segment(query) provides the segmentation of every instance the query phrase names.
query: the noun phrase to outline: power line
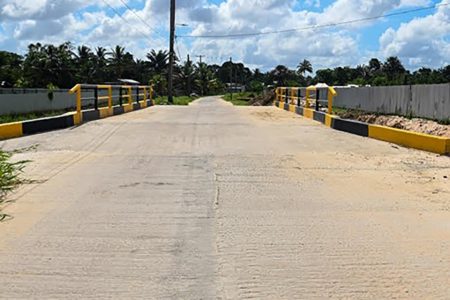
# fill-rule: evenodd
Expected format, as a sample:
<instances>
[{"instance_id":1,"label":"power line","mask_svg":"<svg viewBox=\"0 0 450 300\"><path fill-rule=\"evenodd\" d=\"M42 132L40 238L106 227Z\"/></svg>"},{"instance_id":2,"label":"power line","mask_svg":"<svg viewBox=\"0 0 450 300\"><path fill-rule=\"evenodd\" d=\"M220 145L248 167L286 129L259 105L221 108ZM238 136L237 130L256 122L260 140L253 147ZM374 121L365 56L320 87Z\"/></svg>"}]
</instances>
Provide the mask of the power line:
<instances>
[{"instance_id":1,"label":"power line","mask_svg":"<svg viewBox=\"0 0 450 300\"><path fill-rule=\"evenodd\" d=\"M181 63L181 59L182 59L178 45L177 36L175 36L175 44L178 56L178 57Z\"/></svg>"},{"instance_id":2,"label":"power line","mask_svg":"<svg viewBox=\"0 0 450 300\"><path fill-rule=\"evenodd\" d=\"M450 3L443 3L409 10L405 10L398 12L370 17L363 18L340 22L323 24L321 25L315 25L304 27L272 31L261 32L243 33L234 34L218 35L181 35L177 37L184 38L237 38L257 36L275 34L295 32L324 28L350 24L373 20L383 18L396 16L408 14L416 12L424 11L429 10L443 6L448 6Z\"/></svg>"},{"instance_id":3,"label":"power line","mask_svg":"<svg viewBox=\"0 0 450 300\"><path fill-rule=\"evenodd\" d=\"M120 0L124 6L138 18L146 27L153 31L154 30L159 36L163 37L159 31L158 31L148 24L146 20L145 20L134 11L124 0Z\"/></svg>"},{"instance_id":4,"label":"power line","mask_svg":"<svg viewBox=\"0 0 450 300\"><path fill-rule=\"evenodd\" d=\"M134 26L129 23L128 20L127 20L112 6L105 0L102 0L111 10L125 22L131 27L136 28L137 31L147 38L148 38L148 35L144 33Z\"/></svg>"}]
</instances>

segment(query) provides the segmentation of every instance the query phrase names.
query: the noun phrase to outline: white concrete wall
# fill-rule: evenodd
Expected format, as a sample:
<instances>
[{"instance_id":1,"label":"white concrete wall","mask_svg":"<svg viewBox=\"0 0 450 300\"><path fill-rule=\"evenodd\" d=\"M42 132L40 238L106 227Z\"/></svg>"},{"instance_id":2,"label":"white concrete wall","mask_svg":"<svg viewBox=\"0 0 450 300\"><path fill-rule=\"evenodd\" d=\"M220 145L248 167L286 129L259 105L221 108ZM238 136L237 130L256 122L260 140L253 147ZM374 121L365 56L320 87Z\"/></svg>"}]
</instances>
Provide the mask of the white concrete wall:
<instances>
[{"instance_id":1,"label":"white concrete wall","mask_svg":"<svg viewBox=\"0 0 450 300\"><path fill-rule=\"evenodd\" d=\"M75 95L68 94L68 90L56 90L53 94L53 100L50 100L48 96L48 91L44 89L0 89L0 115L17 114L63 110L68 110L75 109L76 105L76 100ZM83 91L83 107L93 106L94 102L94 91ZM118 103L119 91L113 91L114 103ZM99 91L99 96L106 96L107 92L103 90ZM106 100L102 100L99 105L106 103ZM133 91L133 100L135 97L135 91Z\"/></svg>"}]
</instances>

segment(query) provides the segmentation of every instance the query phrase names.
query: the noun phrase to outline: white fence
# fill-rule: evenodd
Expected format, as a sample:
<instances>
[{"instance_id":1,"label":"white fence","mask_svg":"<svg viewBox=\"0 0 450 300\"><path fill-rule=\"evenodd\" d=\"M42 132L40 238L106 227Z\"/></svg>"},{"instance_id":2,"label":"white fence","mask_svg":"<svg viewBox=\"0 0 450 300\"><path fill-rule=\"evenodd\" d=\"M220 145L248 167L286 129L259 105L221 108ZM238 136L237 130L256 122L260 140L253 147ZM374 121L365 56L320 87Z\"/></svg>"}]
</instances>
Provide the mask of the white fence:
<instances>
[{"instance_id":1,"label":"white fence","mask_svg":"<svg viewBox=\"0 0 450 300\"><path fill-rule=\"evenodd\" d=\"M375 112L385 114L396 114L406 116L410 116L427 118L439 120L446 120L450 119L450 84L436 84L434 85L389 86L385 87L371 87L349 88L336 88L337 94L333 106L336 107L358 109L370 112Z\"/></svg>"}]
</instances>

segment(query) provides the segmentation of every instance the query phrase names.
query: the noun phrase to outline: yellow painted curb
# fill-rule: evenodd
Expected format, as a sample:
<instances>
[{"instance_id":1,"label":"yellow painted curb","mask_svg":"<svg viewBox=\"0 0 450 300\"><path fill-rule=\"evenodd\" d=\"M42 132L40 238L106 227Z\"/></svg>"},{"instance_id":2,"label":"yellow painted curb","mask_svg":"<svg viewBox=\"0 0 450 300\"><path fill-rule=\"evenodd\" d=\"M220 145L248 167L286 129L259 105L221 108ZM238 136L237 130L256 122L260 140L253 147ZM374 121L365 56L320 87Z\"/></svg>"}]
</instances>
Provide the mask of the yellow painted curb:
<instances>
[{"instance_id":1,"label":"yellow painted curb","mask_svg":"<svg viewBox=\"0 0 450 300\"><path fill-rule=\"evenodd\" d=\"M289 106L289 110L290 112L294 112L295 114L296 110L296 106L291 104Z\"/></svg>"},{"instance_id":2,"label":"yellow painted curb","mask_svg":"<svg viewBox=\"0 0 450 300\"><path fill-rule=\"evenodd\" d=\"M132 111L133 111L133 104L128 104L123 106L125 114L126 113Z\"/></svg>"},{"instance_id":3,"label":"yellow painted curb","mask_svg":"<svg viewBox=\"0 0 450 300\"><path fill-rule=\"evenodd\" d=\"M282 109L284 109L284 102L279 102L279 103L278 107Z\"/></svg>"},{"instance_id":4,"label":"yellow painted curb","mask_svg":"<svg viewBox=\"0 0 450 300\"><path fill-rule=\"evenodd\" d=\"M141 101L139 102L140 104L141 109L142 108L146 108L147 107L146 102L147 101Z\"/></svg>"},{"instance_id":5,"label":"yellow painted curb","mask_svg":"<svg viewBox=\"0 0 450 300\"><path fill-rule=\"evenodd\" d=\"M105 118L113 115L113 109L111 108L105 107L107 108L100 108L99 110L100 118Z\"/></svg>"},{"instance_id":6,"label":"yellow painted curb","mask_svg":"<svg viewBox=\"0 0 450 300\"><path fill-rule=\"evenodd\" d=\"M369 137L384 141L395 143L401 145L408 147L427 151L440 154L444 154L449 152L450 139L442 137L408 131L399 129L376 125L369 124Z\"/></svg>"},{"instance_id":7,"label":"yellow painted curb","mask_svg":"<svg viewBox=\"0 0 450 300\"><path fill-rule=\"evenodd\" d=\"M16 122L14 123L0 124L0 139L4 139L16 137L19 137L23 135L23 131L22 122Z\"/></svg>"},{"instance_id":8,"label":"yellow painted curb","mask_svg":"<svg viewBox=\"0 0 450 300\"><path fill-rule=\"evenodd\" d=\"M314 119L314 110L306 108L304 108L303 111L303 116L310 119Z\"/></svg>"}]
</instances>

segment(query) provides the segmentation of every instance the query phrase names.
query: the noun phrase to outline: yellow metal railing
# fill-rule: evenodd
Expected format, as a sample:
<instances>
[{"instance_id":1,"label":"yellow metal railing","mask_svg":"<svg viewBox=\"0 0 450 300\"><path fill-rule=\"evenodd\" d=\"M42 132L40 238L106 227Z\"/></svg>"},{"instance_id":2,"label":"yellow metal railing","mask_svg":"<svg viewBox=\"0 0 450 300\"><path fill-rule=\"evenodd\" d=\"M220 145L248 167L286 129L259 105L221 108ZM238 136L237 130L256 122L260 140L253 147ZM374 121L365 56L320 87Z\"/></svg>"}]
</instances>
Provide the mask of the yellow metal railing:
<instances>
[{"instance_id":1,"label":"yellow metal railing","mask_svg":"<svg viewBox=\"0 0 450 300\"><path fill-rule=\"evenodd\" d=\"M122 99L127 99L128 105L132 105L133 99L133 89L137 90L136 91L136 97L135 101L139 103L141 96L145 106L147 100L152 101L153 97L153 86L141 86L119 85L102 85L82 84L78 84L68 91L71 94L76 94L76 111L77 117L76 119L77 123L80 123L82 119L82 103L83 99L82 95L83 91L95 91L94 102L95 110L98 110L98 104L99 100L107 100L108 109L112 109L113 105L113 90L120 90L119 98L120 106L122 106ZM103 90L107 90L107 96L98 96L98 92ZM122 94L125 89L126 93Z\"/></svg>"},{"instance_id":2,"label":"yellow metal railing","mask_svg":"<svg viewBox=\"0 0 450 300\"><path fill-rule=\"evenodd\" d=\"M283 102L289 104L295 105L297 101L297 106L300 106L301 101L299 100L304 99L305 104L304 105L305 108L310 108L312 102L316 101L316 109L318 106L318 99L311 98L311 92L316 92L316 94L322 90L328 91L327 100L327 110L330 115L332 112L333 106L333 102L334 98L337 94L334 88L326 85L319 84L315 86L310 86L305 88L291 87L292 88L284 87L278 87L276 90L276 101ZM304 98L300 96L300 91L305 91L305 96Z\"/></svg>"}]
</instances>

